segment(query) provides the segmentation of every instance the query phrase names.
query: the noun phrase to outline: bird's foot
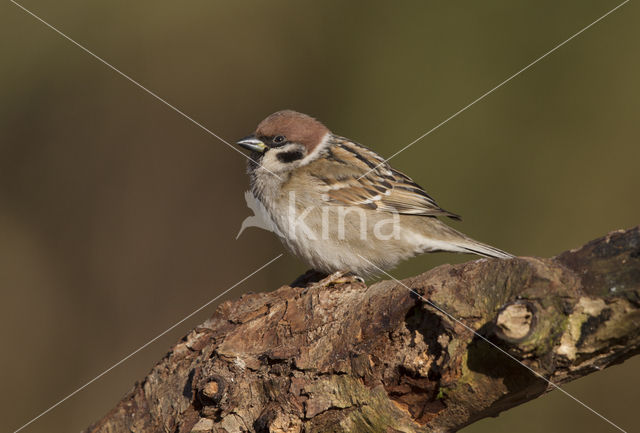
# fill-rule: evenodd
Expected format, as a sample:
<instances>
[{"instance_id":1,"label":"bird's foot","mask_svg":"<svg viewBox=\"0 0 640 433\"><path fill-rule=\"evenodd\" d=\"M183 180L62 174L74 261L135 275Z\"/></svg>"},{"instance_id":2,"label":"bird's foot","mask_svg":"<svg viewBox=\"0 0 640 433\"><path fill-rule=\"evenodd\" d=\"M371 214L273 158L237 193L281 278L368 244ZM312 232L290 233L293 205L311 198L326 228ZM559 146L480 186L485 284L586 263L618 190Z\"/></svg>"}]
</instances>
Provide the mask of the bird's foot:
<instances>
[{"instance_id":1,"label":"bird's foot","mask_svg":"<svg viewBox=\"0 0 640 433\"><path fill-rule=\"evenodd\" d=\"M343 284L353 282L364 283L364 279L361 277L350 271L339 271L330 275L320 282L326 285L330 285Z\"/></svg>"},{"instance_id":2,"label":"bird's foot","mask_svg":"<svg viewBox=\"0 0 640 433\"><path fill-rule=\"evenodd\" d=\"M303 289L301 293L304 294L310 289L317 286L330 286L356 282L364 285L364 279L350 271L340 271L329 274L323 273L312 269L297 278L294 282L289 285L292 287L297 287Z\"/></svg>"}]
</instances>

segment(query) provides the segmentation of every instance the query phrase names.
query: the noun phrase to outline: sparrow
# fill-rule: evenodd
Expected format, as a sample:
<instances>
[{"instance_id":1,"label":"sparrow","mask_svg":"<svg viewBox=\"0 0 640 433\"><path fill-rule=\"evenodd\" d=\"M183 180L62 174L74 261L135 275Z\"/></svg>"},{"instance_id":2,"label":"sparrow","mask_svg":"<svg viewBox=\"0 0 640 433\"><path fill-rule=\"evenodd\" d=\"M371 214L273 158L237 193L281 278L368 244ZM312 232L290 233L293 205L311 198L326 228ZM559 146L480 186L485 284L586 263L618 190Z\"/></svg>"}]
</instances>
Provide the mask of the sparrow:
<instances>
[{"instance_id":1,"label":"sparrow","mask_svg":"<svg viewBox=\"0 0 640 433\"><path fill-rule=\"evenodd\" d=\"M254 133L238 141L238 145L250 151L247 170L250 180L250 193L257 204L253 207L273 230L289 250L317 271L329 274L336 272L351 273L360 276L374 275L418 254L441 251L473 254L501 259L512 258L511 254L472 239L445 224L443 218L459 220L460 216L441 208L429 194L408 176L393 168L379 155L365 146L331 132L324 124L312 117L292 110L283 110L272 114L259 123Z\"/></svg>"}]
</instances>

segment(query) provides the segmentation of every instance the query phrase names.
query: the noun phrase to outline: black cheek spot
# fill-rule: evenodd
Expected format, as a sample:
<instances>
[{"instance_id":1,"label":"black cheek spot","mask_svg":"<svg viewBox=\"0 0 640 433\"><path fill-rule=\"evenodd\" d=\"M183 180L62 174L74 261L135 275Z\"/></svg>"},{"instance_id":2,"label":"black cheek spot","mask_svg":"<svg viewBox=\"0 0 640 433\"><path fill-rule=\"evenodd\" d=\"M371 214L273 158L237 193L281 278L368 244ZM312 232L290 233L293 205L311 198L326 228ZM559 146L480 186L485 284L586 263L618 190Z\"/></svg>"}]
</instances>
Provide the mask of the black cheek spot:
<instances>
[{"instance_id":1,"label":"black cheek spot","mask_svg":"<svg viewBox=\"0 0 640 433\"><path fill-rule=\"evenodd\" d=\"M300 151L292 151L288 152L283 152L278 154L277 156L278 160L284 163L290 163L297 160L302 159L304 156L302 152Z\"/></svg>"}]
</instances>

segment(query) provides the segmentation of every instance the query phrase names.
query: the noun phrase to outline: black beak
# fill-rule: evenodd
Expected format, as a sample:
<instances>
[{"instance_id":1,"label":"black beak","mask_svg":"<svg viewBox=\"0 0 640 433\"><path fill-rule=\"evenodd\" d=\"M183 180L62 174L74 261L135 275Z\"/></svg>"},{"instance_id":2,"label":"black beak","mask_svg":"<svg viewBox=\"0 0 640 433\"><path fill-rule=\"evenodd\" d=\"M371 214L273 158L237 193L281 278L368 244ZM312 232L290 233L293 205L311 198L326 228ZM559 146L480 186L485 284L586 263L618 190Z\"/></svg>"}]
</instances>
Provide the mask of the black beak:
<instances>
[{"instance_id":1,"label":"black beak","mask_svg":"<svg viewBox=\"0 0 640 433\"><path fill-rule=\"evenodd\" d=\"M254 134L252 134L237 141L237 144L244 148L254 152L264 153L268 148L262 141L256 138Z\"/></svg>"}]
</instances>

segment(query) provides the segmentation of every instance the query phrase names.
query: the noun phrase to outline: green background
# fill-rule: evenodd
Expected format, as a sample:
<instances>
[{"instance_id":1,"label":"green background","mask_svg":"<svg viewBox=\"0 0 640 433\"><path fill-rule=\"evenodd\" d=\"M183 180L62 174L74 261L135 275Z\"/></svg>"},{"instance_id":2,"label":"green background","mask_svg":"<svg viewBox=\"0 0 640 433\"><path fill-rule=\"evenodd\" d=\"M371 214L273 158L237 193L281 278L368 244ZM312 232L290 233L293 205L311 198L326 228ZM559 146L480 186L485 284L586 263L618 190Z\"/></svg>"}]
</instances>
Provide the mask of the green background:
<instances>
[{"instance_id":1,"label":"green background","mask_svg":"<svg viewBox=\"0 0 640 433\"><path fill-rule=\"evenodd\" d=\"M14 430L282 251L273 234L250 228L234 240L243 219L250 214L242 196L248 185L244 158L7 1L0 3L0 251L1 431ZM366 2L74 1L25 0L23 5L230 142L251 132L259 120L274 111L289 107L318 117L337 133L354 139L389 156L617 5L615 1ZM402 153L391 162L430 192L441 206L465 217L456 229L515 254L549 257L616 229L639 224L640 6L632 1ZM214 311L212 305L27 428L27 432L78 431L107 412L176 340ZM470 425L464 432L610 432L613 428L562 394L554 392L499 416ZM567 390L629 431L638 428L639 358L567 385ZM278 288L306 269L297 259L287 255L224 297L233 300L245 292ZM392 272L403 278L443 263L470 260L474 257L441 254L417 257Z\"/></svg>"}]
</instances>

